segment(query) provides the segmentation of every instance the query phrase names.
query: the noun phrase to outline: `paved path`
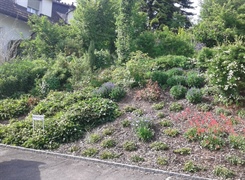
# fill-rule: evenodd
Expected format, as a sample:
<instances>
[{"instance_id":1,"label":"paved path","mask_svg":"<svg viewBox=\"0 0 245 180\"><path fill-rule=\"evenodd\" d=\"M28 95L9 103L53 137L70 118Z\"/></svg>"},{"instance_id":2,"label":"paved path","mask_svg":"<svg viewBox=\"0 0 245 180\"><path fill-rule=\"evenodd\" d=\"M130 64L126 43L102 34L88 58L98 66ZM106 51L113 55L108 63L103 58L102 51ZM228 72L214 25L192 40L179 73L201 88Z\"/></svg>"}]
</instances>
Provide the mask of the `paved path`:
<instances>
[{"instance_id":1,"label":"paved path","mask_svg":"<svg viewBox=\"0 0 245 180\"><path fill-rule=\"evenodd\" d=\"M129 167L117 164L106 164L101 161L97 160L91 160L84 158L78 158L70 156L65 156L57 154L51 153L46 153L43 151L35 151L18 148L8 147L0 145L0 180L126 180L177 180L202 179L200 178L194 178L173 173L169 173L159 172L153 170L147 169L146 170L135 167Z\"/></svg>"}]
</instances>

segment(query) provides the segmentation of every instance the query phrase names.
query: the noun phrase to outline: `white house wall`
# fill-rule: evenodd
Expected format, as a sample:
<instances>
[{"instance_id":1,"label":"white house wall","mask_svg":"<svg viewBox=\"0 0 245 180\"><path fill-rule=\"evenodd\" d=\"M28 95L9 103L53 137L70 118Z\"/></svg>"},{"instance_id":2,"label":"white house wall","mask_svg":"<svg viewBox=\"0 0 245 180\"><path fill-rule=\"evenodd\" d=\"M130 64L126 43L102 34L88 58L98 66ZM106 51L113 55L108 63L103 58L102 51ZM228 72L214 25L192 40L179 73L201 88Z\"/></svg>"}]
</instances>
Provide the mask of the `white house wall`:
<instances>
[{"instance_id":1,"label":"white house wall","mask_svg":"<svg viewBox=\"0 0 245 180\"><path fill-rule=\"evenodd\" d=\"M15 2L19 5L27 8L28 2L28 0L15 0Z\"/></svg>"},{"instance_id":2,"label":"white house wall","mask_svg":"<svg viewBox=\"0 0 245 180\"><path fill-rule=\"evenodd\" d=\"M17 20L17 19L1 14L0 15L0 62L3 62L6 57L8 57L7 46L8 48L8 43L12 40L17 40L30 37L31 34L29 26L25 22Z\"/></svg>"},{"instance_id":3,"label":"white house wall","mask_svg":"<svg viewBox=\"0 0 245 180\"><path fill-rule=\"evenodd\" d=\"M42 14L46 15L47 16L51 17L52 11L52 0L42 0L40 6L40 8L39 13Z\"/></svg>"}]
</instances>

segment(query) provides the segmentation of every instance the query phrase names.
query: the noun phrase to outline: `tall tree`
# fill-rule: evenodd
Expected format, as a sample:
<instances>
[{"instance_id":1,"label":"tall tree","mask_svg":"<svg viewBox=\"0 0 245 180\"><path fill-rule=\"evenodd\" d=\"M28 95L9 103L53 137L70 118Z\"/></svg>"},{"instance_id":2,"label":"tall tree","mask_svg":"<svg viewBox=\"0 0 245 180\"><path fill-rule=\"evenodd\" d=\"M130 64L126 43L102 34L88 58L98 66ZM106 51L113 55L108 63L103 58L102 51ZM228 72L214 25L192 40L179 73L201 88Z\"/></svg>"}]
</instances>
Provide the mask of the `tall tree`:
<instances>
[{"instance_id":1,"label":"tall tree","mask_svg":"<svg viewBox=\"0 0 245 180\"><path fill-rule=\"evenodd\" d=\"M185 27L189 27L191 24L189 18L187 17L194 14L191 13L186 11L186 9L190 9L194 7L191 7L192 3L190 0L144 0L141 7L143 12L146 12L148 17L148 28L151 29L160 29L164 26L166 25L170 27L171 28Z\"/></svg>"},{"instance_id":2,"label":"tall tree","mask_svg":"<svg viewBox=\"0 0 245 180\"><path fill-rule=\"evenodd\" d=\"M194 30L195 35L198 40L204 43L209 47L211 47L227 42L231 42L235 41L236 37L245 35L245 0L203 0L202 3L200 16L201 20Z\"/></svg>"},{"instance_id":3,"label":"tall tree","mask_svg":"<svg viewBox=\"0 0 245 180\"><path fill-rule=\"evenodd\" d=\"M117 27L117 36L116 45L117 49L118 61L121 63L125 63L129 55L131 47L130 42L132 39L132 32L131 25L133 25L133 19L132 17L133 13L133 8L135 4L136 0L121 0L120 2L119 15L118 15L116 23Z\"/></svg>"},{"instance_id":4,"label":"tall tree","mask_svg":"<svg viewBox=\"0 0 245 180\"><path fill-rule=\"evenodd\" d=\"M108 49L112 52L115 51L115 45L114 43L116 38L115 27L116 29L115 22L116 20L114 15L117 11L117 2L114 0L77 0L77 7L74 16L75 21L72 24L78 32L79 34L78 38L82 39L84 43L85 49L88 49L91 41L94 41L95 45L95 49Z\"/></svg>"}]
</instances>

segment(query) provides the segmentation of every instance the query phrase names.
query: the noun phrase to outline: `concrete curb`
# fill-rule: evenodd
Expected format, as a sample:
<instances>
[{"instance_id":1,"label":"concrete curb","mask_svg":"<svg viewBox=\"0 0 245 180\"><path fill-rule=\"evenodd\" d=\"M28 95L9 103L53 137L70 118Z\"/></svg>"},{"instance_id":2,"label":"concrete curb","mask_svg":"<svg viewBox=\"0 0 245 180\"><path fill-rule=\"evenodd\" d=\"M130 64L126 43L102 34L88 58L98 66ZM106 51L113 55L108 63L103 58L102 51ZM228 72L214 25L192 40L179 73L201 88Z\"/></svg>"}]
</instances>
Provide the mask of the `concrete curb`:
<instances>
[{"instance_id":1,"label":"concrete curb","mask_svg":"<svg viewBox=\"0 0 245 180\"><path fill-rule=\"evenodd\" d=\"M48 151L32 149L16 146L14 146L3 144L0 143L0 147L9 148L9 149L13 149L35 153L48 155L65 158L70 159L86 161L90 162L99 163L107 165L111 165L113 166L120 167L147 172L161 174L178 177L187 178L191 180L212 180L208 178L197 177L199 176L193 176L186 174L177 173L169 171L160 170L158 169L146 168L134 165L131 165L114 162L107 161L93 158L90 158L77 156L65 154L62 154Z\"/></svg>"}]
</instances>

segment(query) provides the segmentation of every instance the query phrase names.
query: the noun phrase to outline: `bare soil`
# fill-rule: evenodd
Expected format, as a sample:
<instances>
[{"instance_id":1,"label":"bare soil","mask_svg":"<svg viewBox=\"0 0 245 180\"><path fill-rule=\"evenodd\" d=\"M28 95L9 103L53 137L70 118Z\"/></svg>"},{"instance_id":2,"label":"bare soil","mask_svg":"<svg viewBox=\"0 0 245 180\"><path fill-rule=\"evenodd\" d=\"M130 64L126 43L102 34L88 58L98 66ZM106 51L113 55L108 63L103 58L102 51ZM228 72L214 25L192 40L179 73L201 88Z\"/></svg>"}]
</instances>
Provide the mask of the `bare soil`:
<instances>
[{"instance_id":1,"label":"bare soil","mask_svg":"<svg viewBox=\"0 0 245 180\"><path fill-rule=\"evenodd\" d=\"M191 142L184 138L183 134L190 126L188 119L196 113L200 113L197 108L197 106L189 103L186 99L177 101L172 98L167 91L163 92L159 101L157 102L149 102L141 100L136 100L135 95L135 91L130 91L124 99L118 103L121 110L123 111L126 106L131 106L143 110L144 115L153 119L154 139L149 142L143 142L139 140L132 126L127 127L123 127L122 123L125 119L132 120L135 118L135 114L128 112L124 112L123 115L118 118L113 122L109 123L88 131L85 136L78 141L77 142L61 145L58 149L54 150L55 152L71 154L78 156L82 156L82 152L88 148L94 147L99 151L97 155L92 157L100 159L100 154L104 151L108 151L113 152L119 155L119 157L107 160L127 164L131 164L151 168L194 175L214 179L222 179L222 177L218 177L214 175L214 168L217 166L224 166L230 170L234 170L235 176L233 179L245 180L245 165L232 165L227 162L226 158L231 155L235 155L244 160L245 160L245 152L229 147L228 142L227 145L219 150L212 151L201 146L199 142ZM168 119L172 121L173 127L179 130L180 134L176 137L169 137L162 132L169 127L164 127L159 124L163 119ZM184 165L187 161L192 160L197 165L202 168L200 171L194 173L183 171ZM150 149L150 144L155 141L163 142L169 146L169 149L164 151L158 151ZM185 111L175 113L170 111L169 107L172 102L178 102L183 104ZM123 150L123 145L125 141L131 141L137 143L137 150L131 152ZM111 148L106 149L101 146L101 141L110 138L116 140L116 146ZM188 155L182 155L172 152L176 149L185 147L191 148L191 153ZM99 134L102 138L98 143L90 143L89 140L91 134ZM153 103L164 102L165 105L163 109L159 110L154 110ZM240 132L245 129L245 121L243 118L237 126L236 130ZM157 160L160 157L164 157L168 159L168 165L158 165ZM141 162L132 162L131 156L138 155L145 160ZM109 128L114 130L111 135L104 135L103 130ZM204 101L207 103L211 103L212 99L211 97L204 97ZM235 116L237 112L234 108L229 110L233 113L229 116L231 117ZM158 118L157 115L160 111L166 116L163 118ZM215 105L213 105L212 114L215 114Z\"/></svg>"}]
</instances>

